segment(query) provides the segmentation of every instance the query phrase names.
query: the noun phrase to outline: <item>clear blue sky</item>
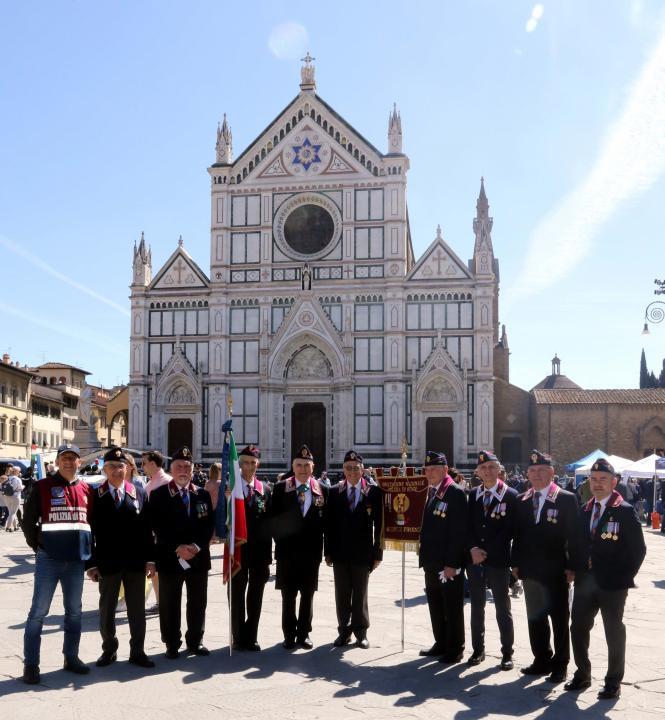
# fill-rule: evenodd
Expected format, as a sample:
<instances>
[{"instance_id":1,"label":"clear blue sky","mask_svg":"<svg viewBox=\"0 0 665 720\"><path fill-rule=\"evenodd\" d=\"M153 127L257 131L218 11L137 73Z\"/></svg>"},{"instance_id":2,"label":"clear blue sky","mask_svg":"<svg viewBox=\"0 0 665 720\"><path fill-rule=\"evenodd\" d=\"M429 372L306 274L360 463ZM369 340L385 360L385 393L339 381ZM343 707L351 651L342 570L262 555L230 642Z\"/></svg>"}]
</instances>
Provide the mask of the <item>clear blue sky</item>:
<instances>
[{"instance_id":1,"label":"clear blue sky","mask_svg":"<svg viewBox=\"0 0 665 720\"><path fill-rule=\"evenodd\" d=\"M494 222L493 244L501 266L501 322L506 323L511 349L511 380L527 390L547 374L555 351L562 359L562 371L584 387L635 387L643 346L650 367L658 372L665 353L665 323L653 327L650 337L640 336L645 305L653 299L653 279L665 277L663 223L665 182L665 13L658 0L561 0L546 2L345 2L82 2L26 1L0 4L0 264L5 282L0 314L1 350L30 365L55 359L90 369L93 382L109 385L128 379L128 300L133 242L145 231L156 271L174 249L181 233L188 251L206 269L209 265L209 180L205 169L213 162L216 125L225 111L232 128L236 156L298 92L300 58L308 48L316 58L317 92L380 149L386 149L387 116L395 100L402 115L405 151L411 160L408 201L416 256L428 246L440 222L447 243L465 260L473 251L472 223L480 176L484 174ZM300 25L299 32L282 28L285 22Z\"/></svg>"}]
</instances>

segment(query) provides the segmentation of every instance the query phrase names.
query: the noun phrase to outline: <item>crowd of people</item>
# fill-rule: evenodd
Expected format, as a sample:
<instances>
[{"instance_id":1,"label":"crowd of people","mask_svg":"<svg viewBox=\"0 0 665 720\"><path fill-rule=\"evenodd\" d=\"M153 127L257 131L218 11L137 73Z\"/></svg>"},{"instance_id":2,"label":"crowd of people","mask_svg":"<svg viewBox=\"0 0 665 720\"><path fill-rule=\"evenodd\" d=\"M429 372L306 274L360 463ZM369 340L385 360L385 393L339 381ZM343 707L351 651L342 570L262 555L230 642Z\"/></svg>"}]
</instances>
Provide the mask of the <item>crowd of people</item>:
<instances>
[{"instance_id":1,"label":"crowd of people","mask_svg":"<svg viewBox=\"0 0 665 720\"><path fill-rule=\"evenodd\" d=\"M23 532L36 557L33 599L25 627L23 681L38 684L41 633L57 584L62 587L65 610L63 656L66 671L83 674L91 670L79 657L83 576L98 583L101 652L96 665L109 666L118 659L115 619L121 592L126 604L130 633L129 662L147 669L155 666L144 650L146 626L146 576L153 582L166 658L179 658L183 641L181 607L183 588L186 595L184 644L191 655L209 655L203 643L211 546L224 531L227 503L242 502L246 524L244 542L225 558L224 574L230 585L232 642L234 650L256 652L263 596L275 552L277 589L281 591L283 647L312 649L313 602L322 561L333 568L338 634L332 645L369 648L369 579L383 559L383 491L367 472L361 455L352 449L344 457L342 478L332 486L314 477L314 457L306 445L293 458L291 470L273 484L259 479L260 450L251 444L240 452L238 485L233 490L222 484L221 465L213 464L207 478L186 446L174 453L168 475L160 452L145 452L141 462L147 481L138 481L135 459L120 448L110 448L104 457L104 481L93 488L79 477L80 451L68 442L57 450L56 472L35 484L24 505ZM625 647L624 604L647 550L635 508L617 491L617 477L607 460L596 461L588 478L590 497L585 503L556 483L552 458L534 450L526 472L526 486L513 488L498 458L490 451L479 452L473 484L449 467L444 453L428 450L422 468L429 484L419 537L419 564L422 569L434 643L419 654L449 664L462 662L466 643L463 608L466 582L471 604L471 653L466 662L473 666L485 661L485 605L488 588L492 593L501 645L500 670L512 670L514 634L510 583L523 582L532 660L521 672L528 675L545 675L552 684L566 682L571 643L576 670L564 688L572 693L590 686L589 636L596 614L601 611L608 648L608 668L599 698L618 698L624 671ZM573 584L575 589L571 612L568 591Z\"/></svg>"}]
</instances>

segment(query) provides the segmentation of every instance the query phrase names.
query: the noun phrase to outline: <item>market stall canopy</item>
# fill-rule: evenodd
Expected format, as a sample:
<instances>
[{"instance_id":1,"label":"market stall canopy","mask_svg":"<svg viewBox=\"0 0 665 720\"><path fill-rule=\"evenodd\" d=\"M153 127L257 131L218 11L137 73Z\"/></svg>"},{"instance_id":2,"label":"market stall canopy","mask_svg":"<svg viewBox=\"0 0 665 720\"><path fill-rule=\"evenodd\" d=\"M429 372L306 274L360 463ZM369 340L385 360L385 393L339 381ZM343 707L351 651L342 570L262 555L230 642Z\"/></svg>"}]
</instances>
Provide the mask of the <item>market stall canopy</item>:
<instances>
[{"instance_id":1,"label":"market stall canopy","mask_svg":"<svg viewBox=\"0 0 665 720\"><path fill-rule=\"evenodd\" d=\"M597 449L575 462L565 466L565 470L568 472L577 472L577 468L588 465L592 465L594 461L600 458L607 458L608 456L605 452L599 449Z\"/></svg>"},{"instance_id":2,"label":"market stall canopy","mask_svg":"<svg viewBox=\"0 0 665 720\"><path fill-rule=\"evenodd\" d=\"M665 458L655 454L653 454L630 465L622 471L622 478L625 479L630 477L637 478L650 478L657 476L661 478L665 478Z\"/></svg>"}]
</instances>

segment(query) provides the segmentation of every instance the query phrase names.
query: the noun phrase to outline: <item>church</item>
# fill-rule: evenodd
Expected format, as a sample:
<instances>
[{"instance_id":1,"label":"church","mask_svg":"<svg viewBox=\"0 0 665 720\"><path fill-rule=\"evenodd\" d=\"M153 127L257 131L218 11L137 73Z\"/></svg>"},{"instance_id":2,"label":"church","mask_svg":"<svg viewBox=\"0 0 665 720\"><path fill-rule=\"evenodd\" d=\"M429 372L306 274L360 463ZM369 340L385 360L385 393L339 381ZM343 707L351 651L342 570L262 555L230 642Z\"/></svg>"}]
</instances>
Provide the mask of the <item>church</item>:
<instances>
[{"instance_id":1,"label":"church","mask_svg":"<svg viewBox=\"0 0 665 720\"><path fill-rule=\"evenodd\" d=\"M218 128L215 161L209 168L211 201L209 273L189 255L182 241L159 271L152 273L151 253L143 236L134 250L131 307L130 380L128 402L130 447L167 452L189 443L197 460L219 461L230 396L236 445L255 443L261 448L263 469L274 473L288 468L295 449L307 443L316 459L316 472L340 469L345 451L352 447L364 456L366 465L384 466L399 463L402 444L407 442L409 463L420 464L427 447L446 452L451 466L473 467L479 449L494 446L494 349L498 342L498 264L493 251L488 200L482 179L469 239L472 258L465 263L437 230L431 243L419 260L414 255L407 202L408 157L403 151L401 118L395 107L389 115L386 152L381 151L317 95L313 59L308 55L302 62L300 92L247 148L234 158L231 129L226 117Z\"/></svg>"}]
</instances>

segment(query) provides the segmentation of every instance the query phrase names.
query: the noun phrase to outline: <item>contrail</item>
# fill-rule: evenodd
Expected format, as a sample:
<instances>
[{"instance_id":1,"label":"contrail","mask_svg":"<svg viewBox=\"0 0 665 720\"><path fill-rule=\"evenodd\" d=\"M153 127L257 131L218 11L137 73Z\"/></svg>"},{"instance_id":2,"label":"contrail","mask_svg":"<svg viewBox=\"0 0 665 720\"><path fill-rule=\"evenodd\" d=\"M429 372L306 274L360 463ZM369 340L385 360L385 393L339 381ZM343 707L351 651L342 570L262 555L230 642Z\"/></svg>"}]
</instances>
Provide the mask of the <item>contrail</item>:
<instances>
[{"instance_id":1,"label":"contrail","mask_svg":"<svg viewBox=\"0 0 665 720\"><path fill-rule=\"evenodd\" d=\"M510 306L518 301L547 289L569 273L592 251L594 237L608 220L626 201L647 190L655 183L665 170L665 31L644 64L629 92L622 113L608 130L595 163L583 181L559 202L538 224L531 236L526 259L515 283L507 289L506 304Z\"/></svg>"},{"instance_id":2,"label":"contrail","mask_svg":"<svg viewBox=\"0 0 665 720\"><path fill-rule=\"evenodd\" d=\"M55 278L67 284L112 308L123 315L129 317L130 313L128 309L116 303L92 289L79 283L68 276L56 270L32 253L5 237L0 236L0 244L9 250Z\"/></svg>"}]
</instances>

